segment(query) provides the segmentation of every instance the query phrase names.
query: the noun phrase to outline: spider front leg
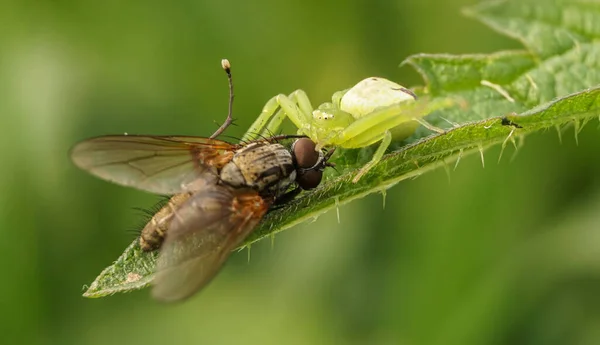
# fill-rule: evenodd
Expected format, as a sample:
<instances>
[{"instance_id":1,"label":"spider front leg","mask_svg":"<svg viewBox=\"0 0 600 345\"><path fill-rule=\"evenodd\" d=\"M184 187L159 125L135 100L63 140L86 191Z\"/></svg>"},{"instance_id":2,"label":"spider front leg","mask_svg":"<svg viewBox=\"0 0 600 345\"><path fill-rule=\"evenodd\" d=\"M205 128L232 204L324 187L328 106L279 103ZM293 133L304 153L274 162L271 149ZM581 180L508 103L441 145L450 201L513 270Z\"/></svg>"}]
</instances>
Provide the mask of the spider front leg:
<instances>
[{"instance_id":1,"label":"spider front leg","mask_svg":"<svg viewBox=\"0 0 600 345\"><path fill-rule=\"evenodd\" d=\"M270 99L263 108L264 109L242 138L242 141L250 141L255 140L261 137L268 137L273 135L278 132L285 118L288 117L302 133L306 131L310 124L313 109L307 94L302 90L297 90L288 95L280 94Z\"/></svg>"}]
</instances>

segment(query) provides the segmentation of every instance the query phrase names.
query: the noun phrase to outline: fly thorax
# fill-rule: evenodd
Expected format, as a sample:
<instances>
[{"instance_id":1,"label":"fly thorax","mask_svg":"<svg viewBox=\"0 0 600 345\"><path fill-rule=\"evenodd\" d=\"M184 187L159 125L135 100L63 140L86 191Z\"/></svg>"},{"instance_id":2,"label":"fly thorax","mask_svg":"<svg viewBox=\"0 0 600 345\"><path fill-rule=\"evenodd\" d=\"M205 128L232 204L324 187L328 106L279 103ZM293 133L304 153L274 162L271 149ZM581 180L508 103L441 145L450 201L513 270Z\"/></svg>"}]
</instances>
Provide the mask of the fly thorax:
<instances>
[{"instance_id":1,"label":"fly thorax","mask_svg":"<svg viewBox=\"0 0 600 345\"><path fill-rule=\"evenodd\" d=\"M296 179L297 174L296 170L292 170L290 174L279 179L276 183L272 183L264 189L265 194L278 198L284 194L294 182Z\"/></svg>"},{"instance_id":2,"label":"fly thorax","mask_svg":"<svg viewBox=\"0 0 600 345\"><path fill-rule=\"evenodd\" d=\"M264 142L256 142L242 148L236 152L231 162L222 169L221 176L223 181L233 186L241 186L242 184L256 190L262 194L269 194L278 197L282 190L286 190L294 181L295 177L295 170L291 153L283 146L279 144L272 144ZM229 167L229 165L235 165L235 167Z\"/></svg>"},{"instance_id":3,"label":"fly thorax","mask_svg":"<svg viewBox=\"0 0 600 345\"><path fill-rule=\"evenodd\" d=\"M235 187L243 187L247 186L247 182L242 172L235 162L232 160L223 167L220 173L220 177L222 181L228 185Z\"/></svg>"}]
</instances>

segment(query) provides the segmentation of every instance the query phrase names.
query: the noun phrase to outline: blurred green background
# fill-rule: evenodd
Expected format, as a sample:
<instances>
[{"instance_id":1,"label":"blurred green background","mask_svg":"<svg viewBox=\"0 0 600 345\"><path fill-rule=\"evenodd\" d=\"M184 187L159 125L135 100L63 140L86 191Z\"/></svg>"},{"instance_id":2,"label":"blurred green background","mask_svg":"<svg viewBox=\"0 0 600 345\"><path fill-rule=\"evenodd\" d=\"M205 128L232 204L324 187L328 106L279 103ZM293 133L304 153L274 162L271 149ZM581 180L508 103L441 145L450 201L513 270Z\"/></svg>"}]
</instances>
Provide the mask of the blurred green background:
<instances>
[{"instance_id":1,"label":"blurred green background","mask_svg":"<svg viewBox=\"0 0 600 345\"><path fill-rule=\"evenodd\" d=\"M396 68L411 53L484 53L521 46L460 14L460 9L475 0L349 1L163 1L10 1L0 4L0 165L0 331L2 344L427 344L600 344L600 141L597 123L589 124L580 135L578 147L569 128L560 145L555 132L532 134L514 161L496 164L499 148L486 151L487 163L483 169L478 156L465 157L449 179L441 169L415 180L405 181L388 191L385 211L380 195L373 195L340 208L341 224L337 223L335 211L277 236L274 249L267 240L253 247L249 265L245 251L234 255L217 279L205 290L186 303L168 307L152 301L147 290L95 300L81 298L82 286L89 283L128 246L142 217L132 207L150 207L157 197L100 181L72 166L67 151L77 141L91 136L120 133L210 135L227 114L227 83L219 59L231 59L236 87L235 113L239 124L227 134L239 137L273 94L304 88L316 104L367 76L383 76L410 86L423 83L410 67Z\"/></svg>"}]
</instances>

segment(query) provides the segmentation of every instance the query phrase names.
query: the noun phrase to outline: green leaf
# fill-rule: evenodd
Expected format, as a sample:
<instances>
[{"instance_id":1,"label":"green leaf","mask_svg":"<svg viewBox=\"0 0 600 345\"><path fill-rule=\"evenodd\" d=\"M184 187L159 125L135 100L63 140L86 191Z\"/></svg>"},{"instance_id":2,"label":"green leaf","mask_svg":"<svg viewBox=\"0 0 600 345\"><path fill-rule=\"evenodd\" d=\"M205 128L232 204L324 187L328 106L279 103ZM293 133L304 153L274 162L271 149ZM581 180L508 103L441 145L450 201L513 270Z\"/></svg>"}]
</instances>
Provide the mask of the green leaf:
<instances>
[{"instance_id":1,"label":"green leaf","mask_svg":"<svg viewBox=\"0 0 600 345\"><path fill-rule=\"evenodd\" d=\"M246 245L318 216L338 206L372 193L383 192L402 180L417 176L437 167L457 164L460 157L473 152L481 152L482 162L484 148L497 144L517 146L517 139L540 129L556 128L560 131L564 125L574 124L575 136L586 122L600 114L600 18L600 3L577 1L526 1L515 0L487 2L465 10L466 14L506 35L520 40L527 50L521 51L508 51L485 55L436 55L422 54L409 57L403 64L411 65L421 73L427 85L421 90L437 100L448 98L460 100L455 106L438 111L426 117L431 124L448 129L444 134L432 134L421 128L407 141L395 144L396 149L388 154L356 184L350 182L356 169L370 157L371 148L359 150L340 150L334 159L341 171L341 175L330 174L318 189L306 193L284 207L268 214L247 241ZM143 288L151 282L157 255L143 252L135 240L116 261L102 272L85 293L85 297L96 297Z\"/></svg>"}]
</instances>

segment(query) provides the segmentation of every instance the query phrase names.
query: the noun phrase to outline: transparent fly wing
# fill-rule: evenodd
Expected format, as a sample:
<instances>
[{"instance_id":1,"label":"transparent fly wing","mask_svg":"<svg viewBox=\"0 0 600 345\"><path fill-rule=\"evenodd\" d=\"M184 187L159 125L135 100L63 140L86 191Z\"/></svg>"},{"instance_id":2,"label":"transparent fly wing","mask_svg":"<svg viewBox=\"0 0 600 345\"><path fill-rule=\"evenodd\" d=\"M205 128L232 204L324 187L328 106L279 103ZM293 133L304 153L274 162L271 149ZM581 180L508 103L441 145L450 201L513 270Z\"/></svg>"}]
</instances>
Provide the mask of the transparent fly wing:
<instances>
[{"instance_id":1,"label":"transparent fly wing","mask_svg":"<svg viewBox=\"0 0 600 345\"><path fill-rule=\"evenodd\" d=\"M189 190L189 185L207 171L215 171L230 161L238 146L219 140L199 137L167 136L145 136L123 135L121 136L105 136L94 138L79 143L71 150L71 158L77 166L100 178L125 186L132 187L158 194L166 194L170 195Z\"/></svg>"},{"instance_id":2,"label":"transparent fly wing","mask_svg":"<svg viewBox=\"0 0 600 345\"><path fill-rule=\"evenodd\" d=\"M169 302L185 299L203 287L214 277L230 254L252 231L268 210L270 203L259 196L256 191L249 189L236 189L214 184L205 186L174 211L175 215L159 256L152 294L156 299Z\"/></svg>"}]
</instances>

